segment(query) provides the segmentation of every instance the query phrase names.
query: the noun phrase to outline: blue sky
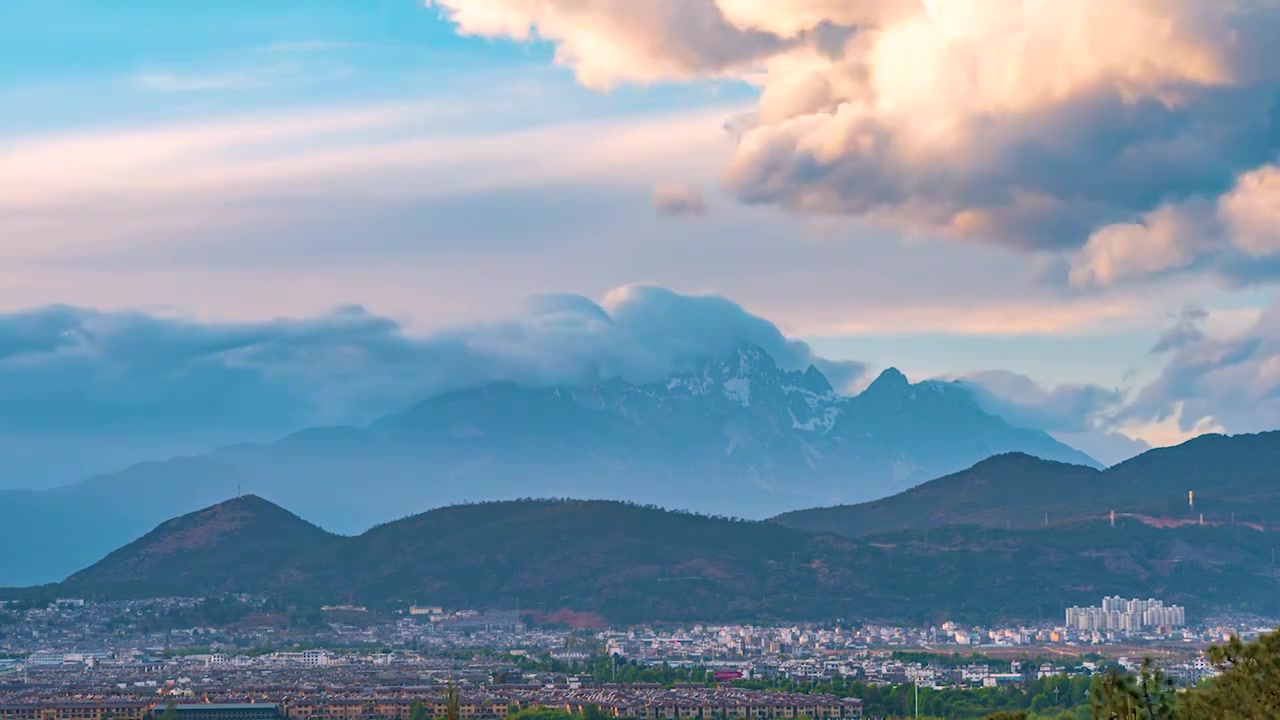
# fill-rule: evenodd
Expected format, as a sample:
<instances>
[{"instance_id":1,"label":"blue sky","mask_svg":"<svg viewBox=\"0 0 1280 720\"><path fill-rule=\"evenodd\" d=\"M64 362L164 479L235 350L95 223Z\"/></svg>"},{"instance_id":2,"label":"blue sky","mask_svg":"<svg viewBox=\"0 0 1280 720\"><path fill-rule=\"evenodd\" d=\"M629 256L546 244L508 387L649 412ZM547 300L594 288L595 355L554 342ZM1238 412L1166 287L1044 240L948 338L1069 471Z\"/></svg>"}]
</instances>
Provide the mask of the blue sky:
<instances>
[{"instance_id":1,"label":"blue sky","mask_svg":"<svg viewBox=\"0 0 1280 720\"><path fill-rule=\"evenodd\" d=\"M4 5L5 25L0 30L0 84L16 101L8 105L0 126L11 132L172 121L238 112L259 112L405 100L457 100L476 93L476 85L489 84L548 94L548 102L532 109L520 124L707 105L711 100L705 87L669 86L639 90L622 89L606 97L576 88L570 71L553 65L553 49L546 43L521 44L459 35L437 10L409 0L226 1L184 5L131 0L106 5L81 1L14 0ZM751 92L737 83L719 83L715 91L725 97L749 98ZM514 122L505 119L495 129Z\"/></svg>"},{"instance_id":2,"label":"blue sky","mask_svg":"<svg viewBox=\"0 0 1280 720\"><path fill-rule=\"evenodd\" d=\"M1090 386L1120 390L1135 402L1181 360L1150 351L1190 306L1202 341L1247 341L1272 303L1273 251L1264 208L1275 134L1242 121L1204 136L1222 145L1189 159L1158 143L1176 128L1211 128L1216 116L1194 114L1200 95L1181 105L1109 103L1108 52L1122 69L1141 36L1100 49L1099 69L1074 75L1069 57L1043 72L1080 82L1077 95L1046 97L1031 74L987 100L987 135L917 166L892 156L869 162L845 134L788 143L796 127L816 128L862 101L842 96L820 111L807 93L844 91L823 74L866 59L831 53L832 42L783 5L738 3L758 15L732 15L723 0L599 4L597 14L531 14L510 0L444 0L438 8L407 0L228 0L203 2L11 0L0 6L0 196L0 313L58 304L214 322L313 317L355 303L420 335L518 314L529 296L565 292L599 300L621 285L645 284L728 297L830 358L899 367L916 379L1000 370L1029 376L1044 388ZM1154 400L1140 418L1115 410L1111 424L1159 443L1210 427L1254 431L1280 419L1253 414L1232 425L1204 385ZM1211 30L1165 40L1206 64L1124 82L1199 84L1247 118L1277 85L1265 71L1221 77ZM996 63L1007 48L980 35L989 24L1001 33L1038 32L1053 19L1020 15L994 23L986 5L954 0L929 21L946 30L932 42L987 44ZM918 106L908 125L945 114L991 88L961 91L869 65L878 93ZM857 18L880 39L915 38L928 17ZM708 208L698 215L655 207L655 188L673 186ZM1178 0L1165 9L1171 18L1133 17L1133 28L1177 26L1202 0ZM876 131L888 142L919 141L917 137L889 122ZM1197 404L1197 417L1176 418L1176 408ZM957 113L948 133L972 119Z\"/></svg>"}]
</instances>

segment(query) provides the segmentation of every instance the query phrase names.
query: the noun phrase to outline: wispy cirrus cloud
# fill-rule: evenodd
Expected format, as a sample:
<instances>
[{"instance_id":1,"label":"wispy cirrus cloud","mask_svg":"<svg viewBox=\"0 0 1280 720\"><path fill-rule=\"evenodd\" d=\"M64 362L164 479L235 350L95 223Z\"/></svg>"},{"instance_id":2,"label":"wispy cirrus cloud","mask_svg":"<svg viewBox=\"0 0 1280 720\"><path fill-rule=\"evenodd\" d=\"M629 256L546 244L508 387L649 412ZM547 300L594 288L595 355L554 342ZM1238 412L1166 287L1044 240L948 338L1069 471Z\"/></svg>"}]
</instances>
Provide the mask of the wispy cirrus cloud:
<instances>
[{"instance_id":1,"label":"wispy cirrus cloud","mask_svg":"<svg viewBox=\"0 0 1280 720\"><path fill-rule=\"evenodd\" d=\"M266 85L266 80L261 74L249 72L226 72L211 74L185 74L168 71L155 70L140 73L132 79L131 84L135 87L145 91L171 93L182 93L219 90L241 90Z\"/></svg>"},{"instance_id":2,"label":"wispy cirrus cloud","mask_svg":"<svg viewBox=\"0 0 1280 720\"><path fill-rule=\"evenodd\" d=\"M0 151L0 231L20 240L0 248L0 257L43 257L62 248L88 249L186 225L208 226L334 207L325 197L345 207L448 196L554 182L632 188L640 199L657 176L679 168L678 156L690 171L719 136L720 109L650 116L645 121L601 119L491 132L468 132L466 119L484 106L404 102L362 107L233 116L208 121L17 137ZM40 236L40 243L20 241Z\"/></svg>"},{"instance_id":3,"label":"wispy cirrus cloud","mask_svg":"<svg viewBox=\"0 0 1280 720\"><path fill-rule=\"evenodd\" d=\"M810 333L823 335L892 333L897 328L910 328L912 332L932 332L959 335L999 335L1016 336L1089 334L1137 327L1149 322L1150 307L1136 296L1100 298L1026 298L1016 304L978 303L967 306L955 303L933 304L924 301L885 310L871 315L864 314L830 324L816 324L810 327Z\"/></svg>"}]
</instances>

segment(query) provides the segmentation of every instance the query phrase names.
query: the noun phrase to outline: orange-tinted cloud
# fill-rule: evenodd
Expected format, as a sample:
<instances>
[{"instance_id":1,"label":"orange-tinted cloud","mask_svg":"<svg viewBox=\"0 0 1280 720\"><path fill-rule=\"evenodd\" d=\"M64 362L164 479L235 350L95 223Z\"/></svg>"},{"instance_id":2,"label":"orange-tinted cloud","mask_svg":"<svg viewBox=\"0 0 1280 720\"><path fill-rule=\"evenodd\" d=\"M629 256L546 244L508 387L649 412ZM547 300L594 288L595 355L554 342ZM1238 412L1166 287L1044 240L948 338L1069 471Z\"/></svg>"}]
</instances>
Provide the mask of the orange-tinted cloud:
<instances>
[{"instance_id":1,"label":"orange-tinted cloud","mask_svg":"<svg viewBox=\"0 0 1280 720\"><path fill-rule=\"evenodd\" d=\"M1132 0L932 0L649 0L434 0L463 33L554 43L559 62L572 68L584 84L604 91L620 84L735 77L760 85L760 101L751 121L738 124L738 148L725 173L725 184L742 200L805 212L866 216L927 233L989 241L1024 248L1075 249L1102 230L1200 195L1213 200L1280 152L1276 95L1280 87L1280 6L1269 0ZM1163 256L1182 243L1163 235L1113 234L1112 267L1099 272L1116 274L1149 243Z\"/></svg>"}]
</instances>

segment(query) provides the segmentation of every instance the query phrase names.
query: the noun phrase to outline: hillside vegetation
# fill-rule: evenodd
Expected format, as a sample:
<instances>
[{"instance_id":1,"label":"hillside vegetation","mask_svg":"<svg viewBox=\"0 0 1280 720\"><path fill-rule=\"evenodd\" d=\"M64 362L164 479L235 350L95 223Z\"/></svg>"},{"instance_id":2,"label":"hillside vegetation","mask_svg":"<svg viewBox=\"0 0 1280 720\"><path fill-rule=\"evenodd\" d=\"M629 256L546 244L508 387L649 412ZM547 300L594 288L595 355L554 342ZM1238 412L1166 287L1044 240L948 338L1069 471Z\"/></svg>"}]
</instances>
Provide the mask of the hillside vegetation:
<instances>
[{"instance_id":1,"label":"hillside vegetation","mask_svg":"<svg viewBox=\"0 0 1280 720\"><path fill-rule=\"evenodd\" d=\"M1129 461L1103 471L1015 454L995 456L972 467L879 500L860 504L790 512L775 517L773 522L797 529L861 537L891 530L930 528L958 524L1017 529L1076 522L1085 519L1109 519L1110 513L1137 516L1155 524L1200 523L1202 517L1208 525L1251 525L1261 529L1280 524L1280 432L1230 437L1204 436L1175 447L1149 451ZM1194 492L1194 506L1189 505L1189 492Z\"/></svg>"},{"instance_id":2,"label":"hillside vegetation","mask_svg":"<svg viewBox=\"0 0 1280 720\"><path fill-rule=\"evenodd\" d=\"M254 592L310 603L347 601L390 609L417 602L476 608L517 607L546 617L566 610L609 622L806 620L864 618L902 621L1005 618L1054 619L1066 605L1095 602L1104 594L1153 595L1190 606L1193 612L1227 608L1264 611L1280 609L1280 575L1271 560L1272 535L1241 526L1160 528L1135 520L1078 522L1045 528L1004 530L965 525L887 532L859 539L803 532L773 523L738 521L613 502L535 500L455 506L385 524L353 538L330 535L260 498L244 497L171 521L71 578L56 590L94 597Z\"/></svg>"}]
</instances>

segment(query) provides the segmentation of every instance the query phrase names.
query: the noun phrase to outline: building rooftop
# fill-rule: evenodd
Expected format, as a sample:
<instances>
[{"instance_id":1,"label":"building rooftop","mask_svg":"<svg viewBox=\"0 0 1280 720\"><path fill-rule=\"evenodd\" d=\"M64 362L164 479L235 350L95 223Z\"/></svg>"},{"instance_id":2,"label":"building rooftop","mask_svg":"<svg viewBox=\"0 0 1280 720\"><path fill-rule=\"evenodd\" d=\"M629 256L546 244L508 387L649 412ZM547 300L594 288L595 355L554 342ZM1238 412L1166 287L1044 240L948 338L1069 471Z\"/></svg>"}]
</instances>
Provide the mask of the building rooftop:
<instances>
[{"instance_id":1,"label":"building rooftop","mask_svg":"<svg viewBox=\"0 0 1280 720\"><path fill-rule=\"evenodd\" d=\"M266 709L278 707L276 703L265 702L263 703L180 703L175 706L178 711L187 711L196 709L207 710L237 710Z\"/></svg>"}]
</instances>

